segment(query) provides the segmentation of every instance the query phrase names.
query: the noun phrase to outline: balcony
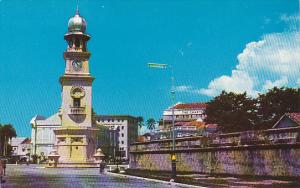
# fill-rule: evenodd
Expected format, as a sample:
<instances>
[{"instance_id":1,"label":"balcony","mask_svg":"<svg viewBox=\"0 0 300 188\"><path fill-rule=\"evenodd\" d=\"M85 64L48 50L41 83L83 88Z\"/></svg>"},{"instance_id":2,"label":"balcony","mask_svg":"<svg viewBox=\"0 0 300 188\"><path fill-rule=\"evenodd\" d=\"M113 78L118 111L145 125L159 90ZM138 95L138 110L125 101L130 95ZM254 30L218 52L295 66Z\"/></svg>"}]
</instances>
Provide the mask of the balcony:
<instances>
[{"instance_id":1,"label":"balcony","mask_svg":"<svg viewBox=\"0 0 300 188\"><path fill-rule=\"evenodd\" d=\"M70 113L68 114L75 115L85 115L86 113L85 107L70 107Z\"/></svg>"}]
</instances>

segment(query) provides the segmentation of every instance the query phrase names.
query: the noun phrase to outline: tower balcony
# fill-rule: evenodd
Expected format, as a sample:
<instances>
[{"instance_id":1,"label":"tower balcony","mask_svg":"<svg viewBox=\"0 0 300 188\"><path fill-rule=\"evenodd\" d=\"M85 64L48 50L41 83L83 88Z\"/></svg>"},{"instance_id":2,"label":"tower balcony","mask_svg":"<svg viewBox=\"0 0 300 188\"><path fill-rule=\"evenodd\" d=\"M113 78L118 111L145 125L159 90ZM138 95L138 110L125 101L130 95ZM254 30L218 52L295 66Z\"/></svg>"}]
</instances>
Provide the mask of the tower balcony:
<instances>
[{"instance_id":1,"label":"tower balcony","mask_svg":"<svg viewBox=\"0 0 300 188\"><path fill-rule=\"evenodd\" d=\"M86 113L86 108L84 107L70 107L70 111L69 114L72 115L85 115Z\"/></svg>"}]
</instances>

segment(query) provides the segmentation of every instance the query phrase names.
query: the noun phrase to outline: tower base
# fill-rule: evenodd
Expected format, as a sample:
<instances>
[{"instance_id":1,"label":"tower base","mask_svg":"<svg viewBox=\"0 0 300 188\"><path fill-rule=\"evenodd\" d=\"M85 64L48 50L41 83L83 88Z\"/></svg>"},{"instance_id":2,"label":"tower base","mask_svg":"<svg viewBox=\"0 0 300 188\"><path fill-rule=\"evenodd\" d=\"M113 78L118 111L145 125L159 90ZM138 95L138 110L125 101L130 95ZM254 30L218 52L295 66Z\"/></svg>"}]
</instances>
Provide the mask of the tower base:
<instances>
[{"instance_id":1,"label":"tower base","mask_svg":"<svg viewBox=\"0 0 300 188\"><path fill-rule=\"evenodd\" d=\"M66 128L61 128L54 130L56 141L55 147L59 156L56 167L65 167L80 168L95 167L99 166L98 162L95 160L94 155L96 151L96 144L95 140L98 129L90 128L68 127L64 127Z\"/></svg>"}]
</instances>

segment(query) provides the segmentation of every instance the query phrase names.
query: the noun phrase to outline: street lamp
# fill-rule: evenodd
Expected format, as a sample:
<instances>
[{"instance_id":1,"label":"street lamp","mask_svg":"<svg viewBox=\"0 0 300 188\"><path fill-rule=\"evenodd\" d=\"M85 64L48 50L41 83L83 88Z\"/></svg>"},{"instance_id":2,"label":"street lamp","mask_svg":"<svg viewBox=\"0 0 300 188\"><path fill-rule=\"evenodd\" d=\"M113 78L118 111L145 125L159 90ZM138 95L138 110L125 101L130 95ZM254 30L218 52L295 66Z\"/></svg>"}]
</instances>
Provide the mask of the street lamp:
<instances>
[{"instance_id":1,"label":"street lamp","mask_svg":"<svg viewBox=\"0 0 300 188\"><path fill-rule=\"evenodd\" d=\"M172 145L171 162L171 167L172 169L171 178L174 182L176 179L176 163L175 146L176 148L175 139L175 124L174 111L174 107L172 107ZM165 69L169 67L171 70L171 82L172 80L171 95L172 105L175 104L175 92L174 77L174 73L173 68L171 65L163 64L152 63L148 63L148 67L151 68L158 68Z\"/></svg>"}]
</instances>

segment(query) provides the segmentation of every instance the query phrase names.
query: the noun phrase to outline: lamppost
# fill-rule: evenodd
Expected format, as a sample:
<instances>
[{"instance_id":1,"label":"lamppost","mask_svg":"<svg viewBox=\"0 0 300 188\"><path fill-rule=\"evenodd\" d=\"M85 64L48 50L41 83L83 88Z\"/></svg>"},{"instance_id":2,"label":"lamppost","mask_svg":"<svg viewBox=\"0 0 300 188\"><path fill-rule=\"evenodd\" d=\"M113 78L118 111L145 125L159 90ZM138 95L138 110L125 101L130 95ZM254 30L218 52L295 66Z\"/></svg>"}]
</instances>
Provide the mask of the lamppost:
<instances>
[{"instance_id":1,"label":"lamppost","mask_svg":"<svg viewBox=\"0 0 300 188\"><path fill-rule=\"evenodd\" d=\"M172 144L171 161L171 167L172 171L171 176L171 178L174 182L176 179L176 158L175 149L176 145L175 140L175 122L174 111L174 107L172 107ZM148 67L151 68L156 68L165 69L169 67L171 70L171 80L172 84L171 89L171 97L172 105L175 104L175 92L174 77L174 73L173 68L171 65L163 64L152 63L148 63Z\"/></svg>"}]
</instances>

